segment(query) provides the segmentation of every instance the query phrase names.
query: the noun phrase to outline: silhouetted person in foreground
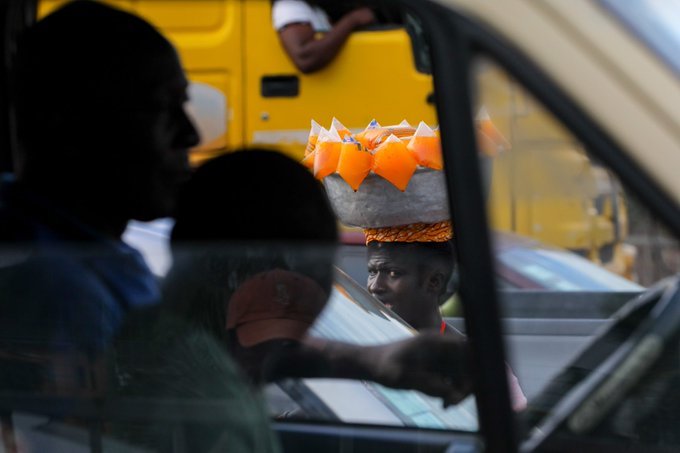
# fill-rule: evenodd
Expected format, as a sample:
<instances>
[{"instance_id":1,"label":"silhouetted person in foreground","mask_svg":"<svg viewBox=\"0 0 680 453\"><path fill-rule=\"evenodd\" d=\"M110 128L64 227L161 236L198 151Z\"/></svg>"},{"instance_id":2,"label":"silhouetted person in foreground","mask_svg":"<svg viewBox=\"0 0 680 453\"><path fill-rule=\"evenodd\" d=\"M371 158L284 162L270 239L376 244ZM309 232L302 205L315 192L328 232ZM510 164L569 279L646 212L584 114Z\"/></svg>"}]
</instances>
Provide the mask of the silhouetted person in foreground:
<instances>
[{"instance_id":1,"label":"silhouetted person in foreground","mask_svg":"<svg viewBox=\"0 0 680 453\"><path fill-rule=\"evenodd\" d=\"M9 357L32 357L27 365L11 361L0 367L1 385L17 390L88 394L106 387L105 367L99 365L128 312L159 303L158 284L138 252L119 240L129 219L148 220L172 214L178 188L190 176L186 150L197 143L197 133L184 111L187 82L174 49L152 26L137 17L96 3L75 1L34 25L20 39L16 63L15 86L18 142L15 180L2 186L0 197L0 286L5 296L0 304L2 347Z\"/></svg>"}]
</instances>

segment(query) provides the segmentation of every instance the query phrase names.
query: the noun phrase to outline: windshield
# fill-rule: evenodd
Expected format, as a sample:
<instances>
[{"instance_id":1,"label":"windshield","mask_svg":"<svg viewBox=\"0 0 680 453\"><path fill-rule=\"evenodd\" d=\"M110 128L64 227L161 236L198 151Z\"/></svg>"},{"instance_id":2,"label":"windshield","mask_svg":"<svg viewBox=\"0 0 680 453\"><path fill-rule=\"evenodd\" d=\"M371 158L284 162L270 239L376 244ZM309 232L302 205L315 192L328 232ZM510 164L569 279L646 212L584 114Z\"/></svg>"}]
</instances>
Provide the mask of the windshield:
<instances>
[{"instance_id":1,"label":"windshield","mask_svg":"<svg viewBox=\"0 0 680 453\"><path fill-rule=\"evenodd\" d=\"M632 0L623 2L615 0L600 0L601 3L634 32L637 36L678 74L680 74L680 60L678 56L680 52L680 31L677 26L680 21L680 6L677 2L662 0Z\"/></svg>"}]
</instances>

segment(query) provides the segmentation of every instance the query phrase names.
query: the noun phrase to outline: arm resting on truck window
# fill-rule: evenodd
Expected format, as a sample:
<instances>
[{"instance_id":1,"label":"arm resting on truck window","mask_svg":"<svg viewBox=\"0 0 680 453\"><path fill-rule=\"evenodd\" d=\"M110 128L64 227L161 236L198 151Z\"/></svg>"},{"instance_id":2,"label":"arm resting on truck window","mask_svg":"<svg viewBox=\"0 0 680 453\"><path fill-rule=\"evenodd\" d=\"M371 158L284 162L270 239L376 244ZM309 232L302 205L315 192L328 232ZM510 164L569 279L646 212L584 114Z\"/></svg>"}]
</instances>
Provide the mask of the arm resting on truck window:
<instances>
[{"instance_id":1,"label":"arm resting on truck window","mask_svg":"<svg viewBox=\"0 0 680 453\"><path fill-rule=\"evenodd\" d=\"M374 23L375 19L373 12L368 8L363 7L349 12L336 22L330 31L317 39L315 32L310 23L294 23L286 26L279 30L279 35L282 45L297 68L303 73L308 74L319 70L329 64L338 53L350 35L356 28Z\"/></svg>"}]
</instances>

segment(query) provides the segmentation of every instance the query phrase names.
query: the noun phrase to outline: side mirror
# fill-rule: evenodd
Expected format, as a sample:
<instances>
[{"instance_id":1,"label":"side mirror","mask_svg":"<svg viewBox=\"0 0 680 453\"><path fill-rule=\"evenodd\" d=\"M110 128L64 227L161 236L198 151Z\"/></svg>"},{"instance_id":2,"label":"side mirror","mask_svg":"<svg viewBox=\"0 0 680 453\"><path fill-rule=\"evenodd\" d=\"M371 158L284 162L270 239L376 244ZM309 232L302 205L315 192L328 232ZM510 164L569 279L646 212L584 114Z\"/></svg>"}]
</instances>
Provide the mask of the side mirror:
<instances>
[{"instance_id":1,"label":"side mirror","mask_svg":"<svg viewBox=\"0 0 680 453\"><path fill-rule=\"evenodd\" d=\"M191 82L188 89L189 100L187 104L187 112L198 131L200 138L199 144L191 150L192 163L197 163L215 154L215 152L226 147L227 117L227 100L225 95L219 90L208 84L196 82Z\"/></svg>"}]
</instances>

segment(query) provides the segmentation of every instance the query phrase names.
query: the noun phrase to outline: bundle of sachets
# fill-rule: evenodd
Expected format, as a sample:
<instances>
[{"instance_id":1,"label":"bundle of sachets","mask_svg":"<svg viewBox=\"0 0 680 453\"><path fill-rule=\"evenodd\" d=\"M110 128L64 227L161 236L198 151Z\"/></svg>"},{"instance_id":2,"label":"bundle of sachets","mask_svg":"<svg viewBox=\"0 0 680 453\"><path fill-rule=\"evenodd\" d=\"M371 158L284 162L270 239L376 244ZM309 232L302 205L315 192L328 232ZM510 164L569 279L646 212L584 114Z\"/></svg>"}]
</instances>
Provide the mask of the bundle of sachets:
<instances>
[{"instance_id":1,"label":"bundle of sachets","mask_svg":"<svg viewBox=\"0 0 680 453\"><path fill-rule=\"evenodd\" d=\"M448 237L450 229L447 193L443 171L443 161L438 127L433 129L421 120L416 129L405 120L394 126L381 126L374 118L364 130L354 134L337 119L333 118L330 128L326 130L313 120L303 162L323 182L335 211L341 221L346 225L362 227L367 231L398 231L398 236L421 237L413 232L413 228L429 232L447 231L442 237ZM500 151L510 148L510 144L495 126L486 110L481 108L476 118L477 140L480 147L480 161L483 179L488 193L490 181L490 159ZM400 226L409 226L402 231Z\"/></svg>"},{"instance_id":2,"label":"bundle of sachets","mask_svg":"<svg viewBox=\"0 0 680 453\"><path fill-rule=\"evenodd\" d=\"M328 130L313 121L303 162L325 186L335 210L341 221L347 225L366 228L421 222L437 222L448 218L448 205L442 169L441 149L438 135L422 121L416 129L405 121L393 126L381 126L375 119L362 131L354 134L334 117Z\"/></svg>"},{"instance_id":3,"label":"bundle of sachets","mask_svg":"<svg viewBox=\"0 0 680 453\"><path fill-rule=\"evenodd\" d=\"M398 125L383 127L375 119L362 131L354 134L337 119L333 118L330 128L326 130L313 120L303 162L309 168L313 170L315 176L320 180L336 174L354 191L358 191L367 178L380 177L402 192L406 190L413 176L419 167L442 170L441 148L438 135L422 121L417 129L404 120Z\"/></svg>"}]
</instances>

